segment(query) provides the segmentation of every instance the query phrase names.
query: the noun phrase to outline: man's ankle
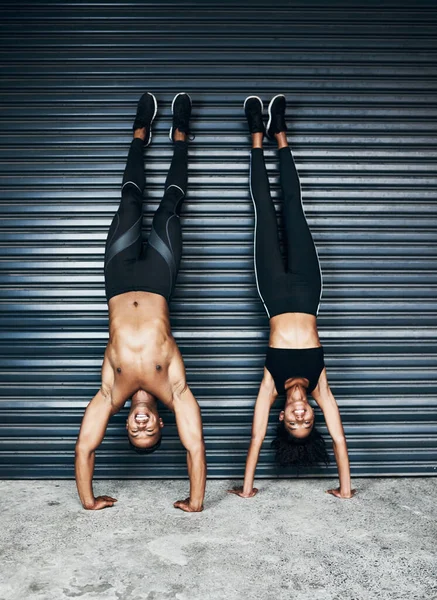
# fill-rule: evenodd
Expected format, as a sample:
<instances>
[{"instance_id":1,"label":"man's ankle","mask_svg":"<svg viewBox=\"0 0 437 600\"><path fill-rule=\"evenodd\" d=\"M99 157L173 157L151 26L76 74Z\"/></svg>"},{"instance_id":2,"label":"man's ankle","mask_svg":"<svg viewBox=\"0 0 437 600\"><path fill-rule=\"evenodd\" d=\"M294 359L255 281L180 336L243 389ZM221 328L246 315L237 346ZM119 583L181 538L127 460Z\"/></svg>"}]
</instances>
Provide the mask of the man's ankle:
<instances>
[{"instance_id":1,"label":"man's ankle","mask_svg":"<svg viewBox=\"0 0 437 600\"><path fill-rule=\"evenodd\" d=\"M145 141L147 133L147 132L146 128L140 128L134 130L133 137L134 139L138 138L143 140L144 141Z\"/></svg>"}]
</instances>

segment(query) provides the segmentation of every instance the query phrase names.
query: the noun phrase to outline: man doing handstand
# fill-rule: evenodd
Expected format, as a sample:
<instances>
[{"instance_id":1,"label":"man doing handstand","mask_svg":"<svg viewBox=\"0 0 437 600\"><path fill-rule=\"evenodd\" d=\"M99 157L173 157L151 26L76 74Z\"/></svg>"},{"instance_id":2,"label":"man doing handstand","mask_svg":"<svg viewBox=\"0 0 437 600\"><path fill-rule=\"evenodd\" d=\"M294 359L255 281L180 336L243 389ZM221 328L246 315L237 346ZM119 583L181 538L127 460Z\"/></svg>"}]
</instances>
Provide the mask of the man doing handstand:
<instances>
[{"instance_id":1,"label":"man doing handstand","mask_svg":"<svg viewBox=\"0 0 437 600\"><path fill-rule=\"evenodd\" d=\"M127 400L131 397L131 407L126 423L127 433L131 446L138 452L151 453L160 446L163 422L158 413L157 399L175 413L176 423L181 442L187 451L187 461L190 484L190 497L173 505L187 512L198 512L203 509L206 475L206 463L200 409L186 381L184 364L178 347L171 333L168 304L174 288L182 250L181 226L179 217L187 187L187 155L191 98L185 93L176 94L172 104L173 124L170 130L170 138L174 145L174 154L165 185L165 194L154 216L150 234L147 242L142 239L142 204L145 185L143 147L149 145L152 137L151 127L157 111L157 101L151 93L145 93L140 99L133 128L133 137L123 178L121 202L110 227L105 249L105 283L109 312L109 339L103 360L101 387L86 409L76 446L75 471L79 496L84 509L97 510L114 505L116 499L109 496L94 496L92 484L96 448L102 442L110 417L121 410Z\"/></svg>"}]
</instances>

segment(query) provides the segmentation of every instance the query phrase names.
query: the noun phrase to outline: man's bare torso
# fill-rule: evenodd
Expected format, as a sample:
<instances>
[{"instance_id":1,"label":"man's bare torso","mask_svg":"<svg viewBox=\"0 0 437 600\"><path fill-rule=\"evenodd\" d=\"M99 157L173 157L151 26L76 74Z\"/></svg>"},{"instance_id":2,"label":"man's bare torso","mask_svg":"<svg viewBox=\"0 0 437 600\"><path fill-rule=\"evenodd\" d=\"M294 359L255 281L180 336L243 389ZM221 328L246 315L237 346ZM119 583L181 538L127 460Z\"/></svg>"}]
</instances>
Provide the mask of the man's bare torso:
<instances>
[{"instance_id":1,"label":"man's bare torso","mask_svg":"<svg viewBox=\"0 0 437 600\"><path fill-rule=\"evenodd\" d=\"M176 387L185 385L185 372L181 354L171 333L168 306L164 296L147 292L128 292L109 299L109 327L110 337L106 350L102 374L103 386L110 386L113 408L121 408L127 399L140 390L145 390L172 408L173 393Z\"/></svg>"}]
</instances>

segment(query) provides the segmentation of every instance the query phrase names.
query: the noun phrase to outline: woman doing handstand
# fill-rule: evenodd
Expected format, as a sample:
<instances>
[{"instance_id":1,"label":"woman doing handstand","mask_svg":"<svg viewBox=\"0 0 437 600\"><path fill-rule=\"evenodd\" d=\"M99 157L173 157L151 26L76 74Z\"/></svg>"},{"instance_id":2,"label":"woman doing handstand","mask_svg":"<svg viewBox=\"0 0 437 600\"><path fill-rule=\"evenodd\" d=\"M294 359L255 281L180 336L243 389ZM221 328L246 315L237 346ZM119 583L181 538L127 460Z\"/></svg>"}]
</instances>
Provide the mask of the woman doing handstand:
<instances>
[{"instance_id":1,"label":"woman doing handstand","mask_svg":"<svg viewBox=\"0 0 437 600\"><path fill-rule=\"evenodd\" d=\"M255 211L255 272L258 291L270 321L270 334L263 376L255 406L251 441L248 453L243 487L229 491L245 498L253 497L258 491L253 485L260 450L266 434L271 407L279 394L285 393L285 405L280 413L277 434L271 445L276 449L276 460L282 466L308 466L329 460L322 437L314 426L314 411L306 396L310 393L322 411L331 437L339 474L340 486L327 492L339 498L351 498L355 492L351 487L347 446L338 406L329 386L324 363L324 355L317 329L316 319L320 302L322 285L320 267L316 248L302 207L300 181L286 137L285 111L286 103L284 95L277 95L269 103L267 135L278 144L280 180L283 196L283 206L287 245L287 266L283 263L278 234L276 212L272 201L262 147L265 130L262 115L263 103L257 96L248 96L244 105L252 141L250 172L250 189Z\"/></svg>"}]
</instances>

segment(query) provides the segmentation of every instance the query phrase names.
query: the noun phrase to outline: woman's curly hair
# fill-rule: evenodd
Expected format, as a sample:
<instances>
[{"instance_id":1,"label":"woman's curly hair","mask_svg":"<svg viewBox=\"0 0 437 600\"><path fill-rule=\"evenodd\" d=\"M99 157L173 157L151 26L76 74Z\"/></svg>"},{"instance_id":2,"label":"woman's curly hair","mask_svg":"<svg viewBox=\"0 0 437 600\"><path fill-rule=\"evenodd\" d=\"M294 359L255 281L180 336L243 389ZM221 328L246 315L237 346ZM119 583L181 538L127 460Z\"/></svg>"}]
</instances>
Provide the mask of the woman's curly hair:
<instances>
[{"instance_id":1,"label":"woman's curly hair","mask_svg":"<svg viewBox=\"0 0 437 600\"><path fill-rule=\"evenodd\" d=\"M282 467L294 466L298 468L313 466L320 463L324 463L326 467L330 461L326 448L325 442L319 431L314 426L309 435L304 438L297 438L290 434L285 427L284 423L282 420L277 427L276 436L271 445L276 451L275 456L276 462Z\"/></svg>"}]
</instances>

